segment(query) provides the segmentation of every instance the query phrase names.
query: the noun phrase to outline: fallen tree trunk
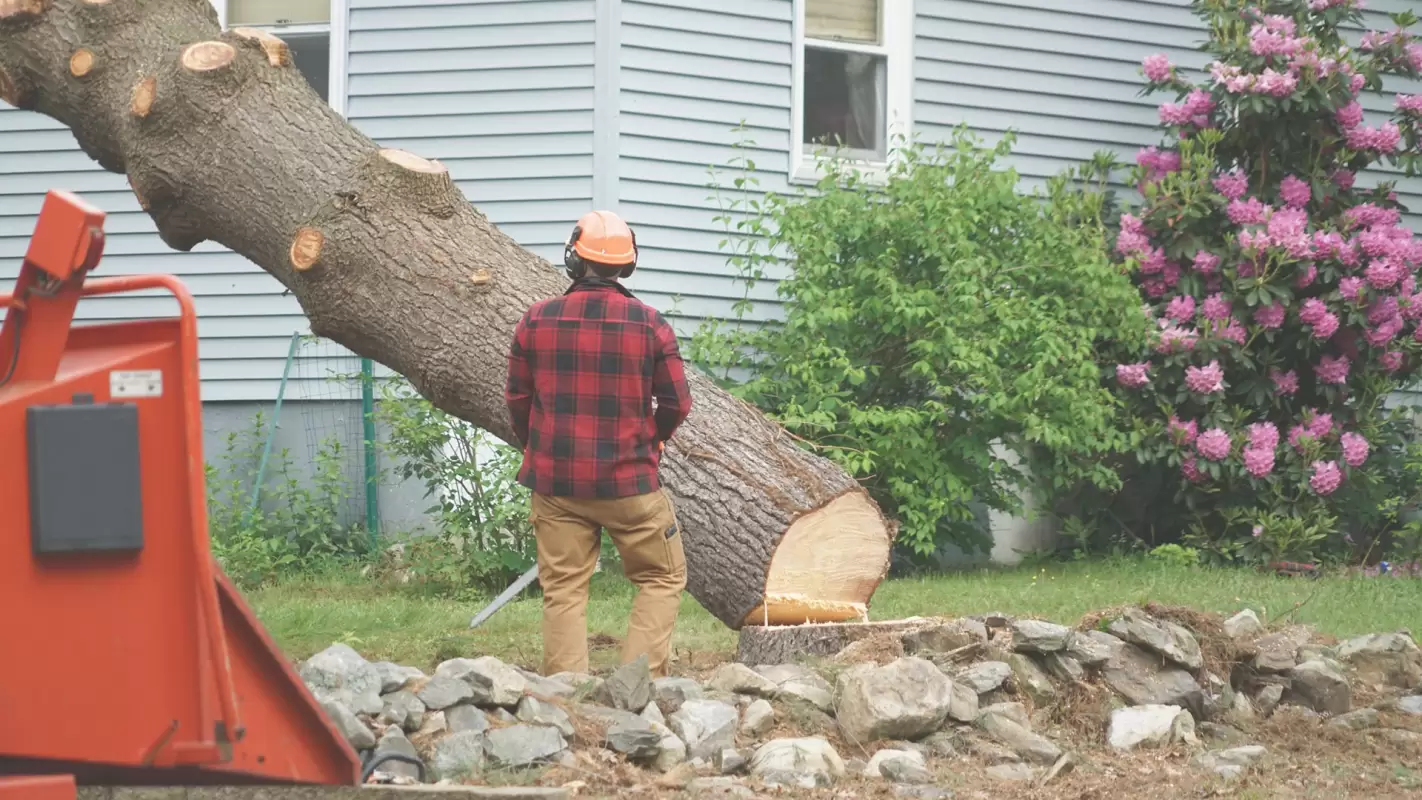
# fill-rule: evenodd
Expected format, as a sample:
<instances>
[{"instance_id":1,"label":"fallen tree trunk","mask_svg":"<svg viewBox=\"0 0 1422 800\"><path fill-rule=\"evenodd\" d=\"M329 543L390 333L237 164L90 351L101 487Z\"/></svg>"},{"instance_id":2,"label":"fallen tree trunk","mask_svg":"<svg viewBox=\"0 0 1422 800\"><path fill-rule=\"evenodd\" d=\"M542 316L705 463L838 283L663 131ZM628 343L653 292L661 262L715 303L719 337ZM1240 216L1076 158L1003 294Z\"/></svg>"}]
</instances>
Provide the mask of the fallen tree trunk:
<instances>
[{"instance_id":1,"label":"fallen tree trunk","mask_svg":"<svg viewBox=\"0 0 1422 800\"><path fill-rule=\"evenodd\" d=\"M124 174L167 245L183 252L208 239L240 253L276 277L297 297L315 332L398 372L436 406L511 442L512 435L502 397L508 341L526 307L566 289L562 273L503 234L465 199L441 164L403 151L382 149L323 103L293 66L284 42L251 28L222 32L208 0L0 0L0 97L12 105L40 112L69 126L83 150L107 170ZM887 569L892 527L855 481L828 461L799 447L777 426L694 371L690 378L696 408L667 451L662 477L677 501L685 537L691 593L727 626L860 617Z\"/></svg>"}]
</instances>

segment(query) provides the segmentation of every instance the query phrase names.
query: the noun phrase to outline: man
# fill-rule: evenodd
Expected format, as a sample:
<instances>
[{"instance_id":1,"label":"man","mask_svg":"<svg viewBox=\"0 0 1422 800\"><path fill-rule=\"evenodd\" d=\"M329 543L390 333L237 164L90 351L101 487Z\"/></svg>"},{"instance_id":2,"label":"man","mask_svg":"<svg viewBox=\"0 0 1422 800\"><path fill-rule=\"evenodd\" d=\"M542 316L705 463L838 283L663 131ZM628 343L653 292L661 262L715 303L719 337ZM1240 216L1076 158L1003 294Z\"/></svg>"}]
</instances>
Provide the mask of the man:
<instances>
[{"instance_id":1,"label":"man","mask_svg":"<svg viewBox=\"0 0 1422 800\"><path fill-rule=\"evenodd\" d=\"M637 299L620 282L637 268L636 237L624 221L609 211L595 211L580 218L565 247L564 264L573 285L560 297L535 303L518 323L510 351L506 400L513 426L525 452L518 480L532 490L530 518L536 536L539 578L543 591L544 674L588 671L586 609L588 586L600 549L600 528L608 530L637 592L621 657L624 664L646 653L653 676L666 675L672 633L686 579L684 553L671 500L659 484L658 468L663 446L689 414L691 402L675 334L662 315Z\"/></svg>"}]
</instances>

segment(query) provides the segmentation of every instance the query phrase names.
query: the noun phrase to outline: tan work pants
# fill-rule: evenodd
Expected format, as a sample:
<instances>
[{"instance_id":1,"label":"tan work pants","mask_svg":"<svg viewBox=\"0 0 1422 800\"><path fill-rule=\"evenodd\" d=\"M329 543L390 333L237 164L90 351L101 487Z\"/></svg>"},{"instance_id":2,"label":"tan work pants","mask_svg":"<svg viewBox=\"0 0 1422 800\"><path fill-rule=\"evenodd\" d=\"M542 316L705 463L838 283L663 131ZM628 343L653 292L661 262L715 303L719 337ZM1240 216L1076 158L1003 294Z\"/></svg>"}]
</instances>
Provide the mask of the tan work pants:
<instances>
[{"instance_id":1,"label":"tan work pants","mask_svg":"<svg viewBox=\"0 0 1422 800\"><path fill-rule=\"evenodd\" d=\"M686 580L685 557L672 503L665 491L614 499L580 499L532 494L530 518L536 536L539 578L544 598L543 609L544 675L566 671L584 673L588 671L586 611L589 581L597 563L600 547L599 527L608 531L623 560L625 575L638 587L620 660L625 664L646 653L653 678L666 675L672 634Z\"/></svg>"}]
</instances>

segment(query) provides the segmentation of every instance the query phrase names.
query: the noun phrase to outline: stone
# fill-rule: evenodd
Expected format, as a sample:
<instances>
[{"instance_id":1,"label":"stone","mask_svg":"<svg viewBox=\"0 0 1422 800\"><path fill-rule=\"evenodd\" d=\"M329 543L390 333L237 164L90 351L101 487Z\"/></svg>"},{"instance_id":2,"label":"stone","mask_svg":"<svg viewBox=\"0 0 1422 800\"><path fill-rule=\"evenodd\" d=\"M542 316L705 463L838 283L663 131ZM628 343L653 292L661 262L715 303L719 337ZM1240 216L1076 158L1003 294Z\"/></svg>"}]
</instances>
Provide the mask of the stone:
<instances>
[{"instance_id":1,"label":"stone","mask_svg":"<svg viewBox=\"0 0 1422 800\"><path fill-rule=\"evenodd\" d=\"M1063 775L1070 773L1076 767L1076 761L1072 754L1068 752L1062 755L1048 770L1041 780L1041 784L1045 785L1050 782Z\"/></svg>"},{"instance_id":2,"label":"stone","mask_svg":"<svg viewBox=\"0 0 1422 800\"><path fill-rule=\"evenodd\" d=\"M436 674L415 694L428 710L443 710L474 697L474 690L464 681L444 675Z\"/></svg>"},{"instance_id":3,"label":"stone","mask_svg":"<svg viewBox=\"0 0 1422 800\"><path fill-rule=\"evenodd\" d=\"M1189 670L1199 670L1203 665L1203 656L1198 642L1194 635L1184 628L1172 622L1157 619L1137 609L1124 610L1123 615L1108 625L1108 632L1125 641L1150 650Z\"/></svg>"},{"instance_id":4,"label":"stone","mask_svg":"<svg viewBox=\"0 0 1422 800\"><path fill-rule=\"evenodd\" d=\"M1124 643L1118 638L1107 633L1096 629L1077 633L1072 637L1065 652L1084 666L1090 668L1097 668L1107 663L1117 652Z\"/></svg>"},{"instance_id":5,"label":"stone","mask_svg":"<svg viewBox=\"0 0 1422 800\"><path fill-rule=\"evenodd\" d=\"M661 752L663 735L649 722L629 712L621 712L607 728L605 736L606 746L613 750L624 754L631 760L641 763L646 763L655 760Z\"/></svg>"},{"instance_id":6,"label":"stone","mask_svg":"<svg viewBox=\"0 0 1422 800\"><path fill-rule=\"evenodd\" d=\"M948 653L977 644L985 643L988 639L986 626L980 621L969 619L958 619L946 623L905 633L901 638L905 653L911 655L921 653Z\"/></svg>"},{"instance_id":7,"label":"stone","mask_svg":"<svg viewBox=\"0 0 1422 800\"><path fill-rule=\"evenodd\" d=\"M578 692L577 688L573 685L557 679L541 676L534 672L520 668L515 667L526 683L528 692L545 699L550 699L554 698L565 699L573 698Z\"/></svg>"},{"instance_id":8,"label":"stone","mask_svg":"<svg viewBox=\"0 0 1422 800\"><path fill-rule=\"evenodd\" d=\"M601 678L584 673L571 672L563 671L547 677L551 680L574 688L574 695L587 696L595 692L598 687L605 681Z\"/></svg>"},{"instance_id":9,"label":"stone","mask_svg":"<svg viewBox=\"0 0 1422 800\"><path fill-rule=\"evenodd\" d=\"M1248 739L1243 732L1231 726L1202 720L1197 726L1198 733L1208 740L1229 745L1239 744Z\"/></svg>"},{"instance_id":10,"label":"stone","mask_svg":"<svg viewBox=\"0 0 1422 800\"><path fill-rule=\"evenodd\" d=\"M692 679L680 677L664 677L652 680L652 691L653 697L662 712L669 715L679 709L685 701L695 699L704 699L704 692L701 686Z\"/></svg>"},{"instance_id":11,"label":"stone","mask_svg":"<svg viewBox=\"0 0 1422 800\"><path fill-rule=\"evenodd\" d=\"M1085 670L1077 660L1069 655L1059 652L1047 653L1042 659L1048 673L1059 680L1070 683L1085 680Z\"/></svg>"},{"instance_id":12,"label":"stone","mask_svg":"<svg viewBox=\"0 0 1422 800\"><path fill-rule=\"evenodd\" d=\"M502 724L517 724L517 719L508 709L500 707L486 708L486 713L491 721Z\"/></svg>"},{"instance_id":13,"label":"stone","mask_svg":"<svg viewBox=\"0 0 1422 800\"><path fill-rule=\"evenodd\" d=\"M750 773L768 785L779 785L805 789L828 787L847 774L844 762L827 740L819 737L776 739L761 745L751 757Z\"/></svg>"},{"instance_id":14,"label":"stone","mask_svg":"<svg viewBox=\"0 0 1422 800\"><path fill-rule=\"evenodd\" d=\"M707 687L712 690L761 697L774 697L777 690L776 683L756 672L747 665L735 662L729 662L717 668L707 683Z\"/></svg>"},{"instance_id":15,"label":"stone","mask_svg":"<svg viewBox=\"0 0 1422 800\"><path fill-rule=\"evenodd\" d=\"M542 700L530 695L525 695L519 702L514 716L522 722L534 725L542 725L554 727L566 738L571 738L574 734L573 724L567 712L562 708L546 700Z\"/></svg>"},{"instance_id":16,"label":"stone","mask_svg":"<svg viewBox=\"0 0 1422 800\"><path fill-rule=\"evenodd\" d=\"M1264 627L1254 610L1246 608L1232 616L1223 623L1223 631L1229 638L1237 640L1253 637L1264 632Z\"/></svg>"},{"instance_id":17,"label":"stone","mask_svg":"<svg viewBox=\"0 0 1422 800\"><path fill-rule=\"evenodd\" d=\"M483 656L475 659L458 658L445 661L438 665L435 672L436 679L441 676L465 682L472 691L472 698L475 705L514 708L528 688L528 682L518 670L491 656Z\"/></svg>"},{"instance_id":18,"label":"stone","mask_svg":"<svg viewBox=\"0 0 1422 800\"><path fill-rule=\"evenodd\" d=\"M468 704L460 704L444 710L445 720L449 730L455 732L469 731L482 733L489 730L491 726L487 715L481 708Z\"/></svg>"},{"instance_id":19,"label":"stone","mask_svg":"<svg viewBox=\"0 0 1422 800\"><path fill-rule=\"evenodd\" d=\"M472 731L463 731L445 736L435 744L430 765L436 779L457 779L469 775L476 775L483 771L486 760L484 745L484 734Z\"/></svg>"},{"instance_id":20,"label":"stone","mask_svg":"<svg viewBox=\"0 0 1422 800\"><path fill-rule=\"evenodd\" d=\"M981 707L979 716L991 713L1006 717L1026 728L1031 728L1030 720L1025 706L1019 702L1003 702Z\"/></svg>"},{"instance_id":21,"label":"stone","mask_svg":"<svg viewBox=\"0 0 1422 800\"><path fill-rule=\"evenodd\" d=\"M1287 702L1298 704L1319 712L1335 715L1342 715L1351 709L1351 690L1347 678L1333 666L1322 660L1312 660L1294 667L1289 674L1292 684L1285 698Z\"/></svg>"},{"instance_id":22,"label":"stone","mask_svg":"<svg viewBox=\"0 0 1422 800\"><path fill-rule=\"evenodd\" d=\"M519 768L551 763L566 749L566 742L556 728L519 724L508 727L491 729L484 734L484 749L489 762L502 767Z\"/></svg>"},{"instance_id":23,"label":"stone","mask_svg":"<svg viewBox=\"0 0 1422 800\"><path fill-rule=\"evenodd\" d=\"M1227 723L1233 725L1246 725L1255 718L1255 712L1253 704L1248 696L1241 692L1232 692L1230 704L1219 716Z\"/></svg>"},{"instance_id":24,"label":"stone","mask_svg":"<svg viewBox=\"0 0 1422 800\"><path fill-rule=\"evenodd\" d=\"M1040 620L1020 619L1010 623L1013 648L1017 653L1033 653L1042 654L1062 651L1066 649L1073 635L1072 629L1066 626Z\"/></svg>"},{"instance_id":25,"label":"stone","mask_svg":"<svg viewBox=\"0 0 1422 800\"><path fill-rule=\"evenodd\" d=\"M666 719L656 702L649 702L640 715L645 720L655 725L666 725Z\"/></svg>"},{"instance_id":26,"label":"stone","mask_svg":"<svg viewBox=\"0 0 1422 800\"><path fill-rule=\"evenodd\" d=\"M1406 747L1417 747L1422 746L1422 733L1400 729L1379 729L1375 732L1381 737L1394 744Z\"/></svg>"},{"instance_id":27,"label":"stone","mask_svg":"<svg viewBox=\"0 0 1422 800\"><path fill-rule=\"evenodd\" d=\"M1012 669L1009 664L999 661L984 661L972 665L960 671L955 678L955 683L962 682L971 687L979 695L999 689L1012 675Z\"/></svg>"},{"instance_id":28,"label":"stone","mask_svg":"<svg viewBox=\"0 0 1422 800\"><path fill-rule=\"evenodd\" d=\"M383 680L376 668L349 646L342 643L335 643L302 663L298 668L298 674L318 702L330 701L339 703L355 713L377 714L384 708L380 697Z\"/></svg>"},{"instance_id":29,"label":"stone","mask_svg":"<svg viewBox=\"0 0 1422 800\"><path fill-rule=\"evenodd\" d=\"M718 752L712 760L713 766L723 775L732 775L744 771L748 764L748 760L737 750L733 748L725 748Z\"/></svg>"},{"instance_id":30,"label":"stone","mask_svg":"<svg viewBox=\"0 0 1422 800\"><path fill-rule=\"evenodd\" d=\"M919 743L926 755L942 757L954 757L958 755L958 747L955 735L944 730L921 739Z\"/></svg>"},{"instance_id":31,"label":"stone","mask_svg":"<svg viewBox=\"0 0 1422 800\"><path fill-rule=\"evenodd\" d=\"M894 790L894 796L901 798L908 798L912 800L952 800L954 794L949 790L927 785L895 785Z\"/></svg>"},{"instance_id":32,"label":"stone","mask_svg":"<svg viewBox=\"0 0 1422 800\"><path fill-rule=\"evenodd\" d=\"M984 738L974 737L969 739L967 748L972 755L988 764L1011 763L1019 762L1023 759L1015 752L1009 748Z\"/></svg>"},{"instance_id":33,"label":"stone","mask_svg":"<svg viewBox=\"0 0 1422 800\"><path fill-rule=\"evenodd\" d=\"M687 784L686 791L694 797L720 797L751 798L755 797L755 792L732 777L724 776L695 777Z\"/></svg>"},{"instance_id":34,"label":"stone","mask_svg":"<svg viewBox=\"0 0 1422 800\"><path fill-rule=\"evenodd\" d=\"M1050 678L1030 656L1022 653L1015 653L1008 657L1008 663L1012 670L1016 687L1028 695L1037 706L1048 706L1056 697L1057 691Z\"/></svg>"},{"instance_id":35,"label":"stone","mask_svg":"<svg viewBox=\"0 0 1422 800\"><path fill-rule=\"evenodd\" d=\"M985 773L996 779L1007 782L1023 782L1036 780L1036 770L1026 764L1018 762L1016 763L1004 763L988 767Z\"/></svg>"},{"instance_id":36,"label":"stone","mask_svg":"<svg viewBox=\"0 0 1422 800\"><path fill-rule=\"evenodd\" d=\"M400 689L382 697L383 706L377 718L381 723L397 725L407 732L418 731L422 725L427 708L414 692L407 689Z\"/></svg>"},{"instance_id":37,"label":"stone","mask_svg":"<svg viewBox=\"0 0 1422 800\"><path fill-rule=\"evenodd\" d=\"M376 744L373 760L389 755L396 755L422 763L415 747L397 726L390 726ZM420 776L420 769L414 764L401 760L392 759L381 764L377 769L391 775L417 780Z\"/></svg>"},{"instance_id":38,"label":"stone","mask_svg":"<svg viewBox=\"0 0 1422 800\"><path fill-rule=\"evenodd\" d=\"M882 777L896 784L920 785L932 782L932 776L928 771L925 759L921 753L909 750L886 749L876 752L866 766L863 774L869 777Z\"/></svg>"},{"instance_id":39,"label":"stone","mask_svg":"<svg viewBox=\"0 0 1422 800\"><path fill-rule=\"evenodd\" d=\"M679 709L668 717L668 726L686 745L688 757L709 759L720 750L734 746L735 733L739 722L739 715L733 706L714 700L687 700Z\"/></svg>"},{"instance_id":40,"label":"stone","mask_svg":"<svg viewBox=\"0 0 1422 800\"><path fill-rule=\"evenodd\" d=\"M1264 687L1257 694L1255 700L1255 706L1259 714L1264 717L1268 717L1275 710L1282 700L1284 689L1283 685L1272 684Z\"/></svg>"},{"instance_id":41,"label":"stone","mask_svg":"<svg viewBox=\"0 0 1422 800\"><path fill-rule=\"evenodd\" d=\"M350 709L340 702L327 700L321 702L321 706L330 720L346 739L353 749L360 751L367 750L375 747L377 742L374 734L367 725L358 718Z\"/></svg>"},{"instance_id":42,"label":"stone","mask_svg":"<svg viewBox=\"0 0 1422 800\"><path fill-rule=\"evenodd\" d=\"M995 739L1010 748L1025 760L1044 765L1052 765L1062 754L1062 750L1049 739L1033 732L1004 715L989 712L981 715L976 724Z\"/></svg>"},{"instance_id":43,"label":"stone","mask_svg":"<svg viewBox=\"0 0 1422 800\"><path fill-rule=\"evenodd\" d=\"M448 730L447 718L445 712L441 711L425 713L423 723L417 732L419 736L427 738Z\"/></svg>"},{"instance_id":44,"label":"stone","mask_svg":"<svg viewBox=\"0 0 1422 800\"><path fill-rule=\"evenodd\" d=\"M659 734L658 753L653 759L651 766L658 771L666 773L687 760L687 749L685 743L667 727L663 725L652 724L653 730Z\"/></svg>"},{"instance_id":45,"label":"stone","mask_svg":"<svg viewBox=\"0 0 1422 800\"><path fill-rule=\"evenodd\" d=\"M881 739L914 739L936 731L946 719L951 702L952 681L930 662L916 657L903 657L881 667L873 664L859 664L840 674L838 681L837 719L841 731L852 740L865 743Z\"/></svg>"},{"instance_id":46,"label":"stone","mask_svg":"<svg viewBox=\"0 0 1422 800\"><path fill-rule=\"evenodd\" d=\"M796 665L755 666L755 671L775 683L778 698L798 698L807 702L824 712L834 712L834 700L833 687L822 677L809 669Z\"/></svg>"},{"instance_id":47,"label":"stone","mask_svg":"<svg viewBox=\"0 0 1422 800\"><path fill-rule=\"evenodd\" d=\"M769 732L775 723L775 711L771 704L764 699L757 699L748 706L743 713L739 730L741 734L753 738L758 738Z\"/></svg>"},{"instance_id":48,"label":"stone","mask_svg":"<svg viewBox=\"0 0 1422 800\"><path fill-rule=\"evenodd\" d=\"M1162 667L1160 658L1132 644L1123 644L1102 669L1101 676L1106 685L1134 705L1178 705L1194 713L1203 711L1203 690L1190 672L1174 667Z\"/></svg>"},{"instance_id":49,"label":"stone","mask_svg":"<svg viewBox=\"0 0 1422 800\"><path fill-rule=\"evenodd\" d=\"M1213 772L1227 780L1232 780L1241 776L1245 770L1256 763L1266 755L1267 751L1263 746L1249 745L1222 750L1211 751L1200 754L1195 760L1195 765Z\"/></svg>"},{"instance_id":50,"label":"stone","mask_svg":"<svg viewBox=\"0 0 1422 800\"><path fill-rule=\"evenodd\" d=\"M951 686L950 701L948 712L949 718L962 723L971 723L975 721L979 712L979 695L968 684L954 681Z\"/></svg>"},{"instance_id":51,"label":"stone","mask_svg":"<svg viewBox=\"0 0 1422 800\"><path fill-rule=\"evenodd\" d=\"M1256 652L1250 663L1255 670L1260 672L1281 674L1287 673L1297 665L1296 656L1300 648L1307 642L1309 634L1306 628L1296 627L1267 635L1259 639L1255 645Z\"/></svg>"},{"instance_id":52,"label":"stone","mask_svg":"<svg viewBox=\"0 0 1422 800\"><path fill-rule=\"evenodd\" d=\"M1116 750L1127 751L1140 747L1163 747L1182 741L1189 742L1195 739L1194 720L1189 712L1179 706L1153 704L1117 709L1111 713L1107 737L1109 745Z\"/></svg>"},{"instance_id":53,"label":"stone","mask_svg":"<svg viewBox=\"0 0 1422 800\"><path fill-rule=\"evenodd\" d=\"M1336 650L1338 659L1350 665L1355 671L1360 681L1377 686L1389 686L1408 690L1422 688L1422 651L1410 635L1403 633L1365 635L1347 640L1338 645Z\"/></svg>"},{"instance_id":54,"label":"stone","mask_svg":"<svg viewBox=\"0 0 1422 800\"><path fill-rule=\"evenodd\" d=\"M593 696L594 701L612 708L638 713L652 700L652 680L650 675L648 657L644 654L633 661L618 667L605 681Z\"/></svg>"},{"instance_id":55,"label":"stone","mask_svg":"<svg viewBox=\"0 0 1422 800\"><path fill-rule=\"evenodd\" d=\"M1395 707L1398 712L1416 716L1422 716L1422 695L1414 695L1401 698L1396 702Z\"/></svg>"},{"instance_id":56,"label":"stone","mask_svg":"<svg viewBox=\"0 0 1422 800\"><path fill-rule=\"evenodd\" d=\"M1378 727L1380 716L1376 708L1361 708L1337 716L1329 720L1327 724L1332 727L1354 730L1363 730Z\"/></svg>"},{"instance_id":57,"label":"stone","mask_svg":"<svg viewBox=\"0 0 1422 800\"><path fill-rule=\"evenodd\" d=\"M372 666L380 677L382 682L380 694L385 695L392 693L406 687L410 681L426 677L422 671L416 668L403 666L388 661L374 662Z\"/></svg>"}]
</instances>

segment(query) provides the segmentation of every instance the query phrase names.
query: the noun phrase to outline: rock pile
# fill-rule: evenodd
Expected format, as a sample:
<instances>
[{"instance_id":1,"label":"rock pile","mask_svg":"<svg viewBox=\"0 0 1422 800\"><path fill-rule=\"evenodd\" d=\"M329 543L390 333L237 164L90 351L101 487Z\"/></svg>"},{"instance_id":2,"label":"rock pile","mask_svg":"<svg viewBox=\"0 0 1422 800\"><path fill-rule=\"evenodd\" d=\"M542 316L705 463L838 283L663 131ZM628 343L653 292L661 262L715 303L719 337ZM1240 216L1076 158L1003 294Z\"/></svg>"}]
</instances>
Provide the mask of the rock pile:
<instances>
[{"instance_id":1,"label":"rock pile","mask_svg":"<svg viewBox=\"0 0 1422 800\"><path fill-rule=\"evenodd\" d=\"M645 770L658 785L724 796L751 796L753 785L808 789L831 786L850 774L885 781L904 797L948 796L932 786L935 765L955 756L977 758L998 780L1047 782L1073 768L1093 748L1107 752L1182 745L1193 751L1192 768L1233 780L1269 755L1246 731L1281 707L1322 718L1333 728L1400 742L1422 741L1422 734L1388 725L1390 720L1422 716L1422 651L1409 633L1373 634L1324 647L1303 627L1269 631L1250 610L1214 627L1219 640L1203 646L1195 630L1140 609L1127 609L1086 630L1001 615L924 623L892 644L903 656L836 668L833 681L805 665L722 665L702 683L686 677L650 678L645 658L600 677L572 674L541 676L489 656L450 659L429 674L389 662L371 663L343 644L333 645L300 665L299 672L334 724L367 762L396 755L378 766L372 781L398 783L475 780L495 770L517 770L560 764L578 768L580 751ZM1100 699L1093 718L1064 725L1053 704L1084 692ZM1096 741L1080 742L1082 729L1098 731Z\"/></svg>"}]
</instances>

